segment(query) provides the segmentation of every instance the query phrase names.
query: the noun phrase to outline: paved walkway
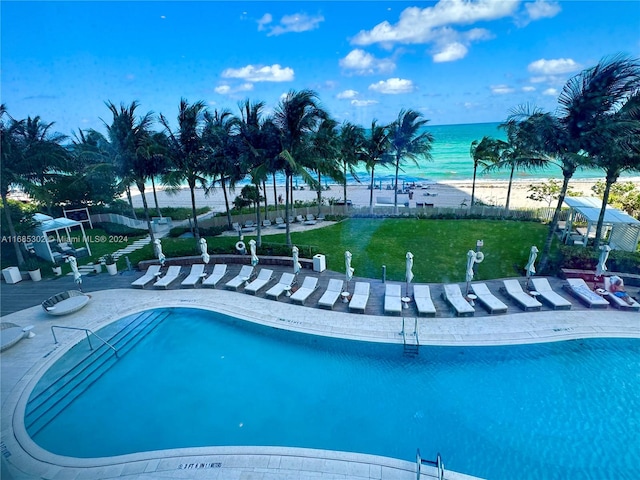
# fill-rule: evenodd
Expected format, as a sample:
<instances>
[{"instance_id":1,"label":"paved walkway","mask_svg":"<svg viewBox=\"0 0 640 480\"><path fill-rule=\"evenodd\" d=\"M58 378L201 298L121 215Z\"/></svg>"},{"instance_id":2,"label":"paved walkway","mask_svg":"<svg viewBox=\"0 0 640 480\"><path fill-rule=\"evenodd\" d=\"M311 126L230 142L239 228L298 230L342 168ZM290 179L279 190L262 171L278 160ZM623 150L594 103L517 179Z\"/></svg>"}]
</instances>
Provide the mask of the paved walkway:
<instances>
[{"instance_id":1,"label":"paved walkway","mask_svg":"<svg viewBox=\"0 0 640 480\"><path fill-rule=\"evenodd\" d=\"M98 459L74 459L52 455L36 446L26 433L21 419L30 390L48 367L83 336L82 332L60 335L60 344L54 345L50 329L54 319L43 311L39 304L50 295L74 287L73 278L65 277L34 284L28 281L2 286L2 321L22 326L33 325L34 337L23 340L1 354L2 479L93 479L104 478L153 479L164 478L241 479L356 479L405 480L416 479L415 462L368 455L296 448L254 447L213 447L152 452ZM169 290L133 289L130 284L141 272L125 272L113 277L105 273L85 276L82 289L91 292L92 298L85 309L64 317L54 317L56 322L94 330L132 313L161 306L183 306L211 309L253 322L302 332L361 340L402 344L401 330L403 318L407 319L407 333L412 333L415 325L420 344L447 345L486 345L539 342L591 337L640 337L640 314L609 309L591 312L572 299L573 310L523 313L498 292L499 281L487 282L492 290L509 306L509 314L489 315L477 307L476 317L456 318L439 297L442 285L431 285L438 313L436 318L417 318L413 305L403 313L404 317L383 316L383 284L380 280L354 279L372 283L371 295L365 314L349 314L345 304L338 303L333 311L316 308L317 300L330 278L343 278L342 273L327 271L321 273L304 271L301 275L317 275L320 279L321 287L308 301L309 307L293 306L284 295L280 301L220 289L186 288L175 287ZM471 479L466 475L447 472L446 479ZM425 468L421 479L434 478L435 469ZM224 282L236 273L240 266L231 264ZM274 267L277 277L290 268ZM561 280L551 279L555 289L560 286Z\"/></svg>"}]
</instances>

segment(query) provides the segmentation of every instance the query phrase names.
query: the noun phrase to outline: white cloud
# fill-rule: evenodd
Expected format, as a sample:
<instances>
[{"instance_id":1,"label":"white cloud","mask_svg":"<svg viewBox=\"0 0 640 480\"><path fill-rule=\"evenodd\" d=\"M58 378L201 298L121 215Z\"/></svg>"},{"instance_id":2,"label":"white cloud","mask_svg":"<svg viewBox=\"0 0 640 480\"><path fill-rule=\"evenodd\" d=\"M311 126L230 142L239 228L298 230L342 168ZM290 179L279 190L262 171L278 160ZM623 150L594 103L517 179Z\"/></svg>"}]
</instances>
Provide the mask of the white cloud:
<instances>
[{"instance_id":1,"label":"white cloud","mask_svg":"<svg viewBox=\"0 0 640 480\"><path fill-rule=\"evenodd\" d=\"M377 104L378 102L374 100L357 100L355 99L350 102L352 106L361 107L365 107L370 105Z\"/></svg>"},{"instance_id":2,"label":"white cloud","mask_svg":"<svg viewBox=\"0 0 640 480\"><path fill-rule=\"evenodd\" d=\"M258 22L258 30L264 30L269 29L268 36L276 36L291 32L295 32L298 33L313 30L319 27L319 24L324 21L324 17L321 15L311 16L305 13L297 13L290 15L286 15L281 18L279 24L275 25L270 25L273 20L272 16L269 14L265 14Z\"/></svg>"},{"instance_id":3,"label":"white cloud","mask_svg":"<svg viewBox=\"0 0 640 480\"><path fill-rule=\"evenodd\" d=\"M465 57L467 53L468 49L463 44L456 42L446 45L437 53L433 55L433 61L437 63L448 62L458 60Z\"/></svg>"},{"instance_id":4,"label":"white cloud","mask_svg":"<svg viewBox=\"0 0 640 480\"><path fill-rule=\"evenodd\" d=\"M525 3L524 6L530 19L533 20L537 20L543 18L550 18L555 16L562 10L558 2L552 1L541 0L537 0L533 3L529 2Z\"/></svg>"},{"instance_id":5,"label":"white cloud","mask_svg":"<svg viewBox=\"0 0 640 480\"><path fill-rule=\"evenodd\" d=\"M522 91L527 92L532 92L536 90L536 88L532 86L524 86L523 88L522 86Z\"/></svg>"},{"instance_id":6,"label":"white cloud","mask_svg":"<svg viewBox=\"0 0 640 480\"><path fill-rule=\"evenodd\" d=\"M514 89L513 88L508 86L509 85L493 85L489 88L491 88L492 93L500 95L513 93Z\"/></svg>"},{"instance_id":7,"label":"white cloud","mask_svg":"<svg viewBox=\"0 0 640 480\"><path fill-rule=\"evenodd\" d=\"M361 49L354 49L344 58L339 60L339 65L346 70L349 70L357 74L362 75L378 73L391 73L395 68L395 63L390 59L377 59L371 54Z\"/></svg>"},{"instance_id":8,"label":"white cloud","mask_svg":"<svg viewBox=\"0 0 640 480\"><path fill-rule=\"evenodd\" d=\"M340 99L350 99L355 98L358 94L358 92L354 90L350 89L344 91L337 94L337 98Z\"/></svg>"},{"instance_id":9,"label":"white cloud","mask_svg":"<svg viewBox=\"0 0 640 480\"><path fill-rule=\"evenodd\" d=\"M528 66L528 71L534 74L549 75L556 75L570 73L578 70L582 67L572 59L568 58L561 58L559 59L540 59L530 63Z\"/></svg>"},{"instance_id":10,"label":"white cloud","mask_svg":"<svg viewBox=\"0 0 640 480\"><path fill-rule=\"evenodd\" d=\"M554 88L549 88L543 91L543 95L550 96L557 96L558 94L558 90Z\"/></svg>"},{"instance_id":11,"label":"white cloud","mask_svg":"<svg viewBox=\"0 0 640 480\"><path fill-rule=\"evenodd\" d=\"M228 95L240 92L250 91L253 90L253 83L243 83L243 84L233 87L229 85L221 85L215 88L214 91L219 94L224 95Z\"/></svg>"},{"instance_id":12,"label":"white cloud","mask_svg":"<svg viewBox=\"0 0 640 480\"><path fill-rule=\"evenodd\" d=\"M272 14L266 13L257 21L258 25L258 29L259 31L263 31L264 30L266 25L270 24L273 20Z\"/></svg>"},{"instance_id":13,"label":"white cloud","mask_svg":"<svg viewBox=\"0 0 640 480\"><path fill-rule=\"evenodd\" d=\"M231 87L228 85L220 85L214 89L215 92L219 94L225 95L231 92Z\"/></svg>"},{"instance_id":14,"label":"white cloud","mask_svg":"<svg viewBox=\"0 0 640 480\"><path fill-rule=\"evenodd\" d=\"M250 65L237 69L225 69L222 73L222 78L236 78L243 79L250 82L279 82L292 81L294 78L294 70L289 67L282 68L278 63L270 66L262 66L262 67Z\"/></svg>"},{"instance_id":15,"label":"white cloud","mask_svg":"<svg viewBox=\"0 0 640 480\"><path fill-rule=\"evenodd\" d=\"M371 84L368 88L373 91L384 94L396 94L409 93L414 90L414 86L411 80L396 78L391 78L385 81L380 81L374 84Z\"/></svg>"}]
</instances>

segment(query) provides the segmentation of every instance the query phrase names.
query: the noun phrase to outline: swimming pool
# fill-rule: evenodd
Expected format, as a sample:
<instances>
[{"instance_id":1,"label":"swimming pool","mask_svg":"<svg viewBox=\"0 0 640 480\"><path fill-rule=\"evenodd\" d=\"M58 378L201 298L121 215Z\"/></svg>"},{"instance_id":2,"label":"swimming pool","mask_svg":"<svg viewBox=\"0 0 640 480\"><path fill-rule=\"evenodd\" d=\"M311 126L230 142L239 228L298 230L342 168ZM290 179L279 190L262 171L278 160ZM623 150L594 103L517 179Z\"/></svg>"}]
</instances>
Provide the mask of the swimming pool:
<instances>
[{"instance_id":1,"label":"swimming pool","mask_svg":"<svg viewBox=\"0 0 640 480\"><path fill-rule=\"evenodd\" d=\"M412 460L418 447L423 453L440 451L449 469L493 479L561 478L639 478L640 473L640 340L585 340L523 346L482 348L422 347L420 357L404 357L401 347L322 338L265 328L208 311L170 308L168 317L108 369L104 375L33 437L35 443L56 454L79 457L101 457L149 450L212 445L284 445L370 453ZM72 362L64 357L57 363Z\"/></svg>"}]
</instances>

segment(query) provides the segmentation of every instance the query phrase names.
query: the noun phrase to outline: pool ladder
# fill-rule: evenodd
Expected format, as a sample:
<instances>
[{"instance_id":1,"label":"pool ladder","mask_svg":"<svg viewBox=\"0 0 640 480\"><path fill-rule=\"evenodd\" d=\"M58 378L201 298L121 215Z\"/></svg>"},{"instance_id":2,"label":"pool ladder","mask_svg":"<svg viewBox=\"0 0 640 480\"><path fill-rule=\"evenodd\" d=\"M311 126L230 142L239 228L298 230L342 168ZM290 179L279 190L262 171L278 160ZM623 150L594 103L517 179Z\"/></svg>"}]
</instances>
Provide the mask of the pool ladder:
<instances>
[{"instance_id":1,"label":"pool ladder","mask_svg":"<svg viewBox=\"0 0 640 480\"><path fill-rule=\"evenodd\" d=\"M405 322L406 318L404 316L402 319L402 330L400 334L403 338L403 343L404 353L410 355L419 355L419 342L417 326L418 328L417 320L417 316L414 320L414 332L408 335L415 338L415 343L408 342L407 334L405 332Z\"/></svg>"},{"instance_id":2,"label":"pool ladder","mask_svg":"<svg viewBox=\"0 0 640 480\"><path fill-rule=\"evenodd\" d=\"M436 478L439 480L444 480L444 475L445 471L443 462L442 461L440 453L437 453L436 459L435 461L427 460L423 459L420 454L420 450L417 449L416 457L416 461L417 475L416 479L420 480L421 474L421 469L422 465L427 465L436 468Z\"/></svg>"}]
</instances>

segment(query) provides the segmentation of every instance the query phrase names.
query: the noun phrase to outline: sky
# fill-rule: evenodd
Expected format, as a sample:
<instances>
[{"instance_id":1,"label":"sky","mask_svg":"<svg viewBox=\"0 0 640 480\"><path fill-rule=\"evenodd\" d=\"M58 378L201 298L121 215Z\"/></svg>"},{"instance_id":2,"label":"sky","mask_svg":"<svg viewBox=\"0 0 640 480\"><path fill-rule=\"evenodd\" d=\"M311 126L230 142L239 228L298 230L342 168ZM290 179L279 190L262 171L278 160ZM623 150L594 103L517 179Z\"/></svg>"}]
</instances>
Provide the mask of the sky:
<instances>
[{"instance_id":1,"label":"sky","mask_svg":"<svg viewBox=\"0 0 640 480\"><path fill-rule=\"evenodd\" d=\"M417 109L433 125L502 122L513 108L527 103L554 112L563 85L572 76L617 53L640 58L640 1L475 0L406 1L205 1L183 2L159 1L28 2L0 1L1 25L1 100L15 119L39 115L45 122L55 122L54 130L68 135L79 129L94 128L102 132L111 115L104 102L140 104L139 113L161 113L173 123L181 100L205 102L210 109L228 109L238 114L238 103L246 99L265 102L265 114L273 112L285 92L312 88L318 94L322 105L338 122L349 121L368 127L373 119L385 124L396 118L401 109Z\"/></svg>"}]
</instances>

